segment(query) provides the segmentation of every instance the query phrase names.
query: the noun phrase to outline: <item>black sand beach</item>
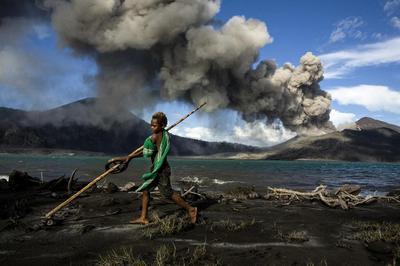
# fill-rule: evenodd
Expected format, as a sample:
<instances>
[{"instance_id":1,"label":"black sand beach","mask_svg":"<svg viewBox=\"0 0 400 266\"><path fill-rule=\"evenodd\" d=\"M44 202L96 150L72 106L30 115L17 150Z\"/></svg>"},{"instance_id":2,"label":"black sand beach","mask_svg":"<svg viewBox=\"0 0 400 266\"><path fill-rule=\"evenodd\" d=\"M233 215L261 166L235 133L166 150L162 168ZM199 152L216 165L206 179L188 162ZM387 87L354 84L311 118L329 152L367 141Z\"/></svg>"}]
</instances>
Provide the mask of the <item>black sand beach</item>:
<instances>
[{"instance_id":1,"label":"black sand beach","mask_svg":"<svg viewBox=\"0 0 400 266\"><path fill-rule=\"evenodd\" d=\"M3 216L0 221L0 265L7 265L190 265L394 265L399 258L400 230L400 204L380 201L346 210L330 208L318 201L294 201L289 204L285 201L269 199L262 188L253 199L225 194L203 192L206 198L189 195L189 200L201 210L197 225L191 225L184 211L153 194L150 212L151 225L146 226L132 225L127 222L134 216L138 216L140 211L140 200L137 193L118 192L108 193L100 189L87 193L59 212L53 225L44 225L41 216L64 200L58 197L63 194L33 189L16 192L9 191L1 193L0 201L3 205ZM12 206L7 216L4 206Z\"/></svg>"}]
</instances>

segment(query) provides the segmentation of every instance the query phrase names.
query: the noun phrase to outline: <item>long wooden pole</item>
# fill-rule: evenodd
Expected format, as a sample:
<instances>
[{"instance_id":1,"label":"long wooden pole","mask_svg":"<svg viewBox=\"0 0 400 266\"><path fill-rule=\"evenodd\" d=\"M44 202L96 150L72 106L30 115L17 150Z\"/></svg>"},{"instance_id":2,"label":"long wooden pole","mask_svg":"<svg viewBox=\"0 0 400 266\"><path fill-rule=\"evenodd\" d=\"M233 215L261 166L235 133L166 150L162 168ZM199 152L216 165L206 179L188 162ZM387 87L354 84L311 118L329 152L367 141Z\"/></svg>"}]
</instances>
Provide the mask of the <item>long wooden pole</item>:
<instances>
[{"instance_id":1,"label":"long wooden pole","mask_svg":"<svg viewBox=\"0 0 400 266\"><path fill-rule=\"evenodd\" d=\"M49 219L50 218L57 212L75 199L81 194L90 188L98 182L116 169L120 166L120 164L116 164L106 171L94 179L88 184L69 198L50 211L45 215L45 218ZM168 131L183 121L195 112L201 108L207 103L204 103L183 117L177 122L166 129ZM143 149L143 145L132 152L130 155L140 153Z\"/></svg>"}]
</instances>

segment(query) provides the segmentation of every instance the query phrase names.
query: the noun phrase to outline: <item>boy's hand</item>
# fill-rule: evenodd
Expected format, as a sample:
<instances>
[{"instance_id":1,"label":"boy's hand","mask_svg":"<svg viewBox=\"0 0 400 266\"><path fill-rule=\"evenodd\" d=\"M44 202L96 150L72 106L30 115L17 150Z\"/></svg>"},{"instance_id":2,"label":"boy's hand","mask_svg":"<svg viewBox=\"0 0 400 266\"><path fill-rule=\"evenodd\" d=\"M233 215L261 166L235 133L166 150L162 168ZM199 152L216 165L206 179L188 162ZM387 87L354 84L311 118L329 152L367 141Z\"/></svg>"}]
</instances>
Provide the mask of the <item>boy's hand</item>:
<instances>
[{"instance_id":1,"label":"boy's hand","mask_svg":"<svg viewBox=\"0 0 400 266\"><path fill-rule=\"evenodd\" d=\"M113 171L109 172L112 174L116 174L124 171L127 169L129 162L129 161L133 158L129 156L126 156L122 157L116 157L109 160L108 159L108 163L104 166L107 171L111 168L115 167Z\"/></svg>"},{"instance_id":2,"label":"boy's hand","mask_svg":"<svg viewBox=\"0 0 400 266\"><path fill-rule=\"evenodd\" d=\"M124 163L129 163L132 158L128 156L124 156L122 157L116 157L109 160L107 161L109 162L118 161L122 161Z\"/></svg>"}]
</instances>

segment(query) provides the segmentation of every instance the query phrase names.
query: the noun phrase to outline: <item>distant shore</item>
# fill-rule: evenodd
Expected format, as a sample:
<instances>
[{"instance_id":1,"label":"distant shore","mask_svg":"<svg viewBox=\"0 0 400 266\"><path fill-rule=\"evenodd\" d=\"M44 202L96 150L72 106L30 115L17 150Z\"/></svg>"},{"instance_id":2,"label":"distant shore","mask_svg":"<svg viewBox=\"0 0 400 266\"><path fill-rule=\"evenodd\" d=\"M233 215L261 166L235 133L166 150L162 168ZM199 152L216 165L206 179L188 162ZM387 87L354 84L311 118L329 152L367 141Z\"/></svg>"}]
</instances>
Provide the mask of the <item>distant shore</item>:
<instances>
[{"instance_id":1,"label":"distant shore","mask_svg":"<svg viewBox=\"0 0 400 266\"><path fill-rule=\"evenodd\" d=\"M251 153L220 153L208 155L201 155L179 156L168 156L174 158L190 159L213 160L258 160L281 161L310 161L333 162L354 162L352 161L335 159L317 158L302 158L291 160L265 159L269 153L266 150L265 152ZM29 148L6 148L2 147L4 148L0 148L0 154L19 154L42 155L50 155L73 156L109 156L110 158L118 156L122 156L127 155L122 153L115 154L109 153L88 151L82 150L58 149L36 148L35 149ZM370 160L364 161L353 161L356 162L381 163L392 163L396 164L400 162L385 162Z\"/></svg>"},{"instance_id":2,"label":"distant shore","mask_svg":"<svg viewBox=\"0 0 400 266\"><path fill-rule=\"evenodd\" d=\"M71 156L78 155L97 156L101 156L110 155L102 152L97 152L81 150L58 149L36 148L37 149L27 148L0 148L0 154L29 154L36 155L34 154L43 155L62 155Z\"/></svg>"}]
</instances>

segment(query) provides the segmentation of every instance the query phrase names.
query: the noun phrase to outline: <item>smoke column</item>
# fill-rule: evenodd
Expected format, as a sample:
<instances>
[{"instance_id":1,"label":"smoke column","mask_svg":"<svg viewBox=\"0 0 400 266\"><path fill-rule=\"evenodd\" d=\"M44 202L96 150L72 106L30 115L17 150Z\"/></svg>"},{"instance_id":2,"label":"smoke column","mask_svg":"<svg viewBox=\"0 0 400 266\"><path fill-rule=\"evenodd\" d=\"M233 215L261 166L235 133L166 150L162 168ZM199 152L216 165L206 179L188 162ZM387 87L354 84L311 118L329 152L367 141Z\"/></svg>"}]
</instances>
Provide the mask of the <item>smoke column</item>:
<instances>
[{"instance_id":1,"label":"smoke column","mask_svg":"<svg viewBox=\"0 0 400 266\"><path fill-rule=\"evenodd\" d=\"M286 128L300 132L309 132L316 129L324 131L330 130L334 127L329 121L331 99L329 95L320 89L319 83L323 78L323 71L321 61L310 52L302 56L297 67L288 64L278 67L273 61L265 60L254 66L258 58L260 48L272 42L265 23L258 20L235 16L222 25L218 25L212 20L220 8L220 0L79 0L43 0L41 6L51 11L52 24L58 33L62 44L71 47L79 54L93 56L96 60L99 70L96 80L99 95L107 106L120 105L145 107L161 100L182 100L198 105L207 100L208 111L220 108L228 108L240 112L246 121L251 121L268 118L268 122L280 119Z\"/></svg>"}]
</instances>

